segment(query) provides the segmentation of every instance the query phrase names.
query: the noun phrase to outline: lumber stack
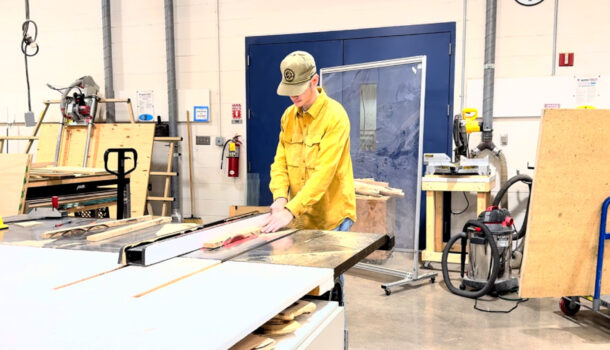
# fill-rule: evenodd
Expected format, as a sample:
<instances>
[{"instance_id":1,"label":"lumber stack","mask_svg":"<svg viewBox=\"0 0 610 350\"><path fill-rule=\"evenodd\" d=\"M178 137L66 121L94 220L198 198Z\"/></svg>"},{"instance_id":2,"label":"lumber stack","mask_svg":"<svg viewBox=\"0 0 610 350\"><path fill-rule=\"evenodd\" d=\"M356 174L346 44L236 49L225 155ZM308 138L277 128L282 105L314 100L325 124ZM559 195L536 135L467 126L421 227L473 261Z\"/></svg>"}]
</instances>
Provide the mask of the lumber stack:
<instances>
[{"instance_id":1,"label":"lumber stack","mask_svg":"<svg viewBox=\"0 0 610 350\"><path fill-rule=\"evenodd\" d=\"M47 166L45 167L33 167L30 171L30 176L33 177L47 178L50 177L73 177L93 175L104 175L109 174L105 169L99 168L78 167L58 166Z\"/></svg>"},{"instance_id":2,"label":"lumber stack","mask_svg":"<svg viewBox=\"0 0 610 350\"><path fill-rule=\"evenodd\" d=\"M363 179L355 179L354 182L355 190L357 195L361 195L373 197L389 196L390 197L404 197L404 192L400 189L389 187L389 183L385 182L380 182L370 178L365 178Z\"/></svg>"}]
</instances>

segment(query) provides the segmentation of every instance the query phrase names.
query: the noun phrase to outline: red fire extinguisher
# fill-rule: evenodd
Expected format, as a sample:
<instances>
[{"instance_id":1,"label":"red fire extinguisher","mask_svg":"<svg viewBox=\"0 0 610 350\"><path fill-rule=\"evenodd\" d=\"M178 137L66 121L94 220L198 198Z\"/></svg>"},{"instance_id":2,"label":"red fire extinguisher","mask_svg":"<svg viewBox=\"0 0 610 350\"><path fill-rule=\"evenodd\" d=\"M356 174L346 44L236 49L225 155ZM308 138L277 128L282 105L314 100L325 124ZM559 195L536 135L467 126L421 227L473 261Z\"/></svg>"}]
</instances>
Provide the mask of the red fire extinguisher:
<instances>
[{"instance_id":1,"label":"red fire extinguisher","mask_svg":"<svg viewBox=\"0 0 610 350\"><path fill-rule=\"evenodd\" d=\"M239 157L241 141L239 141L240 134L230 139L225 142L223 149L222 156L224 157L225 150L228 145L228 153L227 157L228 161L228 177L239 177ZM222 168L222 162L221 163L221 170Z\"/></svg>"}]
</instances>

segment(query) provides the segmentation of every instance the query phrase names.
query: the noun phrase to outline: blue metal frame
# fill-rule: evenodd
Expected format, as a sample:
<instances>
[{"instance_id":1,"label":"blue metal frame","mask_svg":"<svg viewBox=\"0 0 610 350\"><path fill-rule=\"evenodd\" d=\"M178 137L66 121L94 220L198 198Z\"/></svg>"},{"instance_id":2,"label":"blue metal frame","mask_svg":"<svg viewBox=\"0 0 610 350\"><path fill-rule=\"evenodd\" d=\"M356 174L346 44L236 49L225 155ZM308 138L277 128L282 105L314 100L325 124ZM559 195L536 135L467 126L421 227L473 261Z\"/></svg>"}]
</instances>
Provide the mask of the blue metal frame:
<instances>
[{"instance_id":1,"label":"blue metal frame","mask_svg":"<svg viewBox=\"0 0 610 350\"><path fill-rule=\"evenodd\" d=\"M607 217L608 209L610 205L610 197L604 201L602 207L599 240L598 252L596 272L594 299L594 303L598 304L599 302L601 290L601 284L603 267L604 253L605 240L610 239L610 233L605 231L607 223ZM594 304L594 308L597 306L598 309L600 307Z\"/></svg>"}]
</instances>

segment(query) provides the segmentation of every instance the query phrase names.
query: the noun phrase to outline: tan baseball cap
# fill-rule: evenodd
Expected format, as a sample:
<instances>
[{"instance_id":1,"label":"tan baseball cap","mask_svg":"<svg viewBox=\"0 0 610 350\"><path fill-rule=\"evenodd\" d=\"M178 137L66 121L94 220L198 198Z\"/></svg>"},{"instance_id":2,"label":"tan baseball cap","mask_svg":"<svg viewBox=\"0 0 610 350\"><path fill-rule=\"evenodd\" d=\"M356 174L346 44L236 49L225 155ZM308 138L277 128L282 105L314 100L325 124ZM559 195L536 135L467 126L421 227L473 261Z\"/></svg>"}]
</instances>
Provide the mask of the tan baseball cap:
<instances>
[{"instance_id":1,"label":"tan baseball cap","mask_svg":"<svg viewBox=\"0 0 610 350\"><path fill-rule=\"evenodd\" d=\"M295 51L286 56L281 63L280 68L282 75L282 80L277 89L277 94L283 96L296 96L300 95L306 91L309 81L316 75L316 65L313 56L304 51Z\"/></svg>"}]
</instances>

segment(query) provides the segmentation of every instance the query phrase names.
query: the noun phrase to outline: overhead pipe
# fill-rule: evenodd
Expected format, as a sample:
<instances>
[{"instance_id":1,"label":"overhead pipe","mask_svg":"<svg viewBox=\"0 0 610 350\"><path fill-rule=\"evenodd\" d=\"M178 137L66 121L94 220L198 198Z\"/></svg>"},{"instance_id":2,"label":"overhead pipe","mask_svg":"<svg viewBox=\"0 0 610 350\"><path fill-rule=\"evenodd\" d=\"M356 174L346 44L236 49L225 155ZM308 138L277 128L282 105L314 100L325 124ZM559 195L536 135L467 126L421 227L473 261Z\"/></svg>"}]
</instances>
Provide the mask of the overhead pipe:
<instances>
[{"instance_id":1,"label":"overhead pipe","mask_svg":"<svg viewBox=\"0 0 610 350\"><path fill-rule=\"evenodd\" d=\"M167 79L168 101L168 108L169 130L170 137L177 137L177 99L176 76L175 51L174 28L173 0L164 0L165 10L165 23ZM180 210L180 198L179 175L171 177L171 187L174 200L172 203L172 216L175 221L182 222L182 217ZM172 168L176 173L179 168L179 157L178 147L176 147L172 159Z\"/></svg>"},{"instance_id":2,"label":"overhead pipe","mask_svg":"<svg viewBox=\"0 0 610 350\"><path fill-rule=\"evenodd\" d=\"M497 0L486 0L486 7L485 46L484 69L483 102L483 122L482 141L473 152L476 157L483 157L486 153L490 153L498 158L500 162L500 186L507 182L507 164L505 156L502 152L493 142L493 106L494 98L495 64L496 33L497 11ZM507 195L502 199L502 207L508 208Z\"/></svg>"},{"instance_id":3,"label":"overhead pipe","mask_svg":"<svg viewBox=\"0 0 610 350\"><path fill-rule=\"evenodd\" d=\"M113 72L111 28L111 15L110 0L102 0L102 11L103 33L103 48L104 72L105 98L110 99L114 98ZM106 112L106 123L116 123L115 106L111 103L105 104Z\"/></svg>"},{"instance_id":4,"label":"overhead pipe","mask_svg":"<svg viewBox=\"0 0 610 350\"><path fill-rule=\"evenodd\" d=\"M478 147L479 150L488 149L494 151L495 147L492 142L493 128L493 112L494 90L495 66L496 27L497 9L497 0L487 0L486 5L485 49L483 97L483 125L482 142Z\"/></svg>"},{"instance_id":5,"label":"overhead pipe","mask_svg":"<svg viewBox=\"0 0 610 350\"><path fill-rule=\"evenodd\" d=\"M556 63L557 53L557 40L558 18L558 0L555 0L554 9L554 14L553 35L553 39L552 60L552 70L551 75L554 76L556 75L556 69L557 61Z\"/></svg>"}]
</instances>

